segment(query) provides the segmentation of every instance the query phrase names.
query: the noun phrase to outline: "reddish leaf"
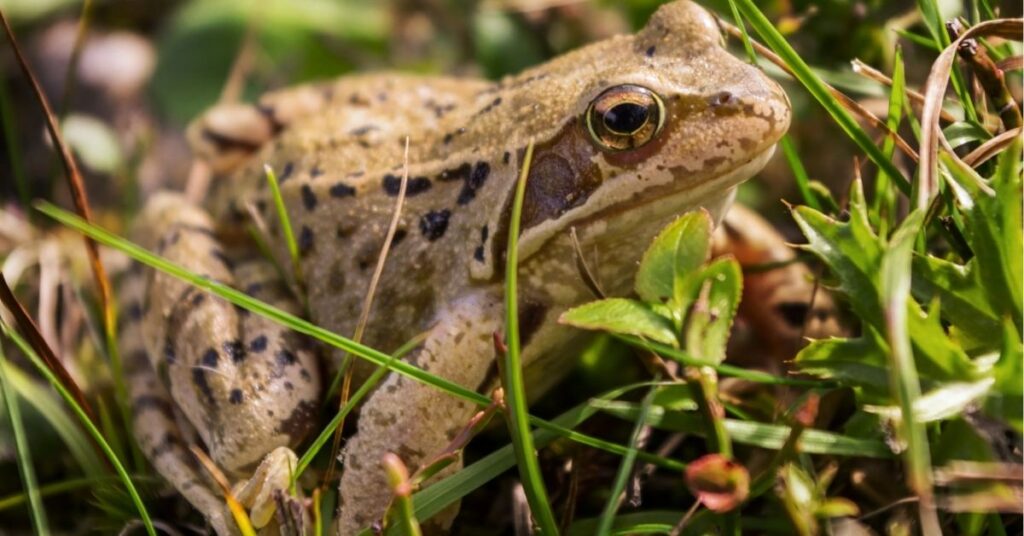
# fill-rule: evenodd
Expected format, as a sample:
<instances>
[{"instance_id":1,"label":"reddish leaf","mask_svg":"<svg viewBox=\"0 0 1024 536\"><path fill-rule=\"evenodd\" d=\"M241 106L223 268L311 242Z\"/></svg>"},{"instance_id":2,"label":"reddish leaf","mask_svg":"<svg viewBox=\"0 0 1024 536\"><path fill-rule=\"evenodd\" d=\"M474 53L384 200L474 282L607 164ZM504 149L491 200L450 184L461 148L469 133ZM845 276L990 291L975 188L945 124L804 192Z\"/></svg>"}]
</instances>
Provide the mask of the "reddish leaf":
<instances>
[{"instance_id":1,"label":"reddish leaf","mask_svg":"<svg viewBox=\"0 0 1024 536\"><path fill-rule=\"evenodd\" d=\"M685 472L686 483L690 491L709 509L715 512L720 513L731 511L741 504L748 497L750 479L749 474L745 467L718 454L708 454L688 465Z\"/></svg>"}]
</instances>

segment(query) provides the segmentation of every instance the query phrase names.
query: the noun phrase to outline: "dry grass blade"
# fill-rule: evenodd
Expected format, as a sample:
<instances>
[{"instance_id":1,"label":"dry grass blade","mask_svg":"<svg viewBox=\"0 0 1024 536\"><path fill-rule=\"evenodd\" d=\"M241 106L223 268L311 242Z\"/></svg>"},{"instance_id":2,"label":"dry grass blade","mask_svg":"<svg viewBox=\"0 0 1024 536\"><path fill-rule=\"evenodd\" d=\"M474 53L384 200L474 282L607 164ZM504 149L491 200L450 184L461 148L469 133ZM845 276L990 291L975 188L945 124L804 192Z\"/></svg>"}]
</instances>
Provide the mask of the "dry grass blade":
<instances>
[{"instance_id":1,"label":"dry grass blade","mask_svg":"<svg viewBox=\"0 0 1024 536\"><path fill-rule=\"evenodd\" d=\"M1024 132L1024 128L1020 127L1004 132L993 138L988 140L963 157L963 162L969 166L976 167L998 154L1020 136Z\"/></svg>"},{"instance_id":2,"label":"dry grass blade","mask_svg":"<svg viewBox=\"0 0 1024 536\"><path fill-rule=\"evenodd\" d=\"M969 29L943 50L933 64L925 85L925 103L921 119L921 152L918 193L916 204L918 208L926 209L932 196L936 193L938 176L937 160L938 146L940 141L949 152L952 158L959 160L955 153L948 148L948 143L939 125L939 114L958 47L966 39L984 36L997 36L1009 39L1018 39L1024 19L1001 19L983 22Z\"/></svg>"},{"instance_id":3,"label":"dry grass blade","mask_svg":"<svg viewBox=\"0 0 1024 536\"><path fill-rule=\"evenodd\" d=\"M858 59L854 59L851 63L853 72L890 87L894 84L892 78L874 68ZM923 106L925 98L923 94L911 88L905 88L906 95L911 102L919 107ZM956 122L956 118L944 110L940 110L941 120L951 123Z\"/></svg>"},{"instance_id":4,"label":"dry grass blade","mask_svg":"<svg viewBox=\"0 0 1024 536\"><path fill-rule=\"evenodd\" d=\"M363 303L353 338L356 343L360 342L366 327L372 307L378 284L400 221L406 195L409 171L409 137L406 136L404 144L404 167L398 194L390 223L375 266ZM344 374L339 402L339 410L345 406L349 399L353 370L351 365L353 357L348 353L340 366ZM343 419L336 429L333 444L334 453L340 448L340 440L344 425ZM324 476L324 484L332 479L335 466L336 458L332 457L327 471Z\"/></svg>"},{"instance_id":5,"label":"dry grass blade","mask_svg":"<svg viewBox=\"0 0 1024 536\"><path fill-rule=\"evenodd\" d=\"M82 176L75 160L68 147L64 142L51 107L40 86L31 68L24 57L14 34L2 9L0 9L0 20L11 44L16 58L23 73L30 83L34 94L43 112L49 134L60 155L76 209L80 216L88 222L92 222L92 215ZM90 238L83 237L85 242L95 282L99 291L101 306L104 313L104 321L107 326L112 326L114 322L110 285L104 268L99 257L97 243Z\"/></svg>"},{"instance_id":6,"label":"dry grass blade","mask_svg":"<svg viewBox=\"0 0 1024 536\"><path fill-rule=\"evenodd\" d=\"M243 536L255 536L255 531L247 514L244 507L240 504L232 492L231 487L226 477L209 457L204 452L194 445L189 447L193 454L215 482L220 489L227 505L237 525L239 530Z\"/></svg>"},{"instance_id":7,"label":"dry grass blade","mask_svg":"<svg viewBox=\"0 0 1024 536\"><path fill-rule=\"evenodd\" d=\"M873 127L893 139L898 148L914 161L918 160L917 152L897 133L889 129L886 123L848 96L829 84L822 82L831 94L835 98L845 107ZM767 47L753 39L748 39L756 52L776 65L792 77L797 78L786 63L777 55ZM718 24L732 36L736 38L742 38L742 30L718 17Z\"/></svg>"},{"instance_id":8,"label":"dry grass blade","mask_svg":"<svg viewBox=\"0 0 1024 536\"><path fill-rule=\"evenodd\" d=\"M81 390L47 343L31 317L14 295L5 278L0 273L0 301L12 314L19 329L48 367L59 379L61 383L74 397L76 401L83 409L94 424L99 423L92 409Z\"/></svg>"}]
</instances>

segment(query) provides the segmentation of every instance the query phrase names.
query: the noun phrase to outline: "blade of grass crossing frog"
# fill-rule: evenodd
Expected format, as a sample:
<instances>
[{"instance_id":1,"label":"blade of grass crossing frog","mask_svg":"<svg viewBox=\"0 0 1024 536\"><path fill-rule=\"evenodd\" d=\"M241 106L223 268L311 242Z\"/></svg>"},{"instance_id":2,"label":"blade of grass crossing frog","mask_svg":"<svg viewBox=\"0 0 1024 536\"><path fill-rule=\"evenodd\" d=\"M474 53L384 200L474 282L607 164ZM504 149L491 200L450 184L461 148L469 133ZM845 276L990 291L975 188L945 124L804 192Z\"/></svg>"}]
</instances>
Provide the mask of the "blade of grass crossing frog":
<instances>
[{"instance_id":1,"label":"blade of grass crossing frog","mask_svg":"<svg viewBox=\"0 0 1024 536\"><path fill-rule=\"evenodd\" d=\"M623 494L628 481L632 475L638 451L638 443L645 427L646 415L652 403L657 387L652 387L648 392L641 405L640 412L631 435L628 452L622 459L607 502L600 518L600 522L596 532L597 536L605 536L610 534L620 503L620 498Z\"/></svg>"},{"instance_id":2,"label":"blade of grass crossing frog","mask_svg":"<svg viewBox=\"0 0 1024 536\"><path fill-rule=\"evenodd\" d=\"M36 534L44 535L49 533L48 524L33 466L32 457L20 411L20 403L6 373L6 359L2 343L0 343L0 389L14 439L17 456L17 463L23 486L28 497L29 507L33 528Z\"/></svg>"},{"instance_id":3,"label":"blade of grass crossing frog","mask_svg":"<svg viewBox=\"0 0 1024 536\"><path fill-rule=\"evenodd\" d=\"M890 383L901 408L901 435L907 443L905 455L910 486L919 496L919 518L924 534L940 534L939 522L935 509L932 486L932 471L927 433L923 424L917 421L913 408L922 393L912 351L907 319L911 282L911 258L914 243L922 227L924 214L919 210L914 210L896 231L888 248L883 255L881 265L880 301L884 311L886 335L891 351Z\"/></svg>"},{"instance_id":4,"label":"blade of grass crossing frog","mask_svg":"<svg viewBox=\"0 0 1024 536\"><path fill-rule=\"evenodd\" d=\"M491 399L467 388L434 375L403 361L392 361L390 356L372 348L357 343L259 300L254 299L237 290L189 271L99 227L86 222L76 215L44 201L36 202L37 209L61 223L93 238L103 245L115 248L138 262L177 278L251 312L257 314L333 347L355 354L374 364L440 390L481 407L485 407L491 403ZM626 447L605 441L562 427L543 419L529 415L530 423L572 441L617 454L625 454ZM671 469L677 466L677 462L653 455L641 458Z\"/></svg>"},{"instance_id":5,"label":"blade of grass crossing frog","mask_svg":"<svg viewBox=\"0 0 1024 536\"><path fill-rule=\"evenodd\" d=\"M124 466L105 439L74 398L36 354L29 344L16 333L10 330L5 326L1 326L5 336L14 342L29 359L35 367L45 378L50 385L57 390L60 395L70 407L82 425L97 444L113 466L129 494L134 505L149 536L156 536L156 532L149 514L142 501L140 496Z\"/></svg>"},{"instance_id":6,"label":"blade of grass crossing frog","mask_svg":"<svg viewBox=\"0 0 1024 536\"><path fill-rule=\"evenodd\" d=\"M754 4L752 0L734 0L738 8L754 29L775 53L782 58L798 80L818 101L832 117L837 124L867 155L872 162L896 180L898 185L905 195L910 195L910 184L902 174L873 142L870 136L863 130L852 116L828 90L824 84Z\"/></svg>"},{"instance_id":7,"label":"blade of grass crossing frog","mask_svg":"<svg viewBox=\"0 0 1024 536\"><path fill-rule=\"evenodd\" d=\"M741 34L741 40L749 62L752 64L756 64L757 58L753 47L751 43L744 23L737 8L734 0L729 0L730 11L734 21Z\"/></svg>"},{"instance_id":8,"label":"blade of grass crossing frog","mask_svg":"<svg viewBox=\"0 0 1024 536\"><path fill-rule=\"evenodd\" d=\"M268 163L264 165L265 176L270 187L275 208L292 264L293 274L296 279L300 278L299 261L299 253L297 241L294 235L293 230L280 189L279 182L274 171Z\"/></svg>"},{"instance_id":9,"label":"blade of grass crossing frog","mask_svg":"<svg viewBox=\"0 0 1024 536\"><path fill-rule=\"evenodd\" d=\"M530 429L522 366L519 335L517 287L518 277L518 240L525 188L532 160L534 145L532 139L526 149L510 215L505 280L506 329L505 340L506 346L503 384L508 408L508 424L523 486L532 515L542 534L558 535L558 525L551 509L536 453Z\"/></svg>"},{"instance_id":10,"label":"blade of grass crossing frog","mask_svg":"<svg viewBox=\"0 0 1024 536\"><path fill-rule=\"evenodd\" d=\"M310 464L326 442L331 439L335 431L340 425L348 414L367 396L372 388L390 371L389 367L394 361L402 358L425 340L427 334L423 333L411 339L396 351L385 365L378 368L373 373L360 387L337 413L308 448L299 460L291 478L291 485L294 485L296 481Z\"/></svg>"}]
</instances>

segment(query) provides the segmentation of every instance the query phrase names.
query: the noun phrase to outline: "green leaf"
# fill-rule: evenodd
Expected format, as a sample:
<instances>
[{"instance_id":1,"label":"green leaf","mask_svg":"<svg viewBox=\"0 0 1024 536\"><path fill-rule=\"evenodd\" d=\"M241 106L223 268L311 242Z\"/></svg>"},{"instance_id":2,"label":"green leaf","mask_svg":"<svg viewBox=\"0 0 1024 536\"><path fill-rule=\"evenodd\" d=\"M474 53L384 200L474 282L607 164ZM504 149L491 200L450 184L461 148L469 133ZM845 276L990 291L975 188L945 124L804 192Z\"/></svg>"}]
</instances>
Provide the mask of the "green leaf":
<instances>
[{"instance_id":1,"label":"green leaf","mask_svg":"<svg viewBox=\"0 0 1024 536\"><path fill-rule=\"evenodd\" d=\"M650 305L633 300L622 298L612 298L591 302L568 310L559 318L559 322L583 329L609 331L615 333L633 335L676 347L678 343L671 323L668 319L652 310Z\"/></svg>"},{"instance_id":2,"label":"green leaf","mask_svg":"<svg viewBox=\"0 0 1024 536\"><path fill-rule=\"evenodd\" d=\"M955 148L967 143L978 141L982 142L986 141L992 137L990 133L983 127L974 122L964 121L959 121L950 125L943 129L943 133L946 137L951 147Z\"/></svg>"},{"instance_id":3,"label":"green leaf","mask_svg":"<svg viewBox=\"0 0 1024 536\"><path fill-rule=\"evenodd\" d=\"M712 224L710 216L704 209L681 216L662 230L644 254L636 275L635 290L642 300L651 303L662 303L667 300L673 300L678 307L685 307L684 290L685 277L695 272L708 259L711 228Z\"/></svg>"},{"instance_id":4,"label":"green leaf","mask_svg":"<svg viewBox=\"0 0 1024 536\"><path fill-rule=\"evenodd\" d=\"M915 256L913 262L912 293L922 301L940 300L943 317L973 339L981 341L996 341L1002 332L999 318L992 308L981 282L977 279L974 260L965 265L960 265L930 256Z\"/></svg>"},{"instance_id":5,"label":"green leaf","mask_svg":"<svg viewBox=\"0 0 1024 536\"><path fill-rule=\"evenodd\" d=\"M741 298L742 284L741 268L736 260L731 258L723 258L712 263L703 270L697 278L698 283L694 286L700 289L700 296L692 307L687 319L687 325L685 331L686 348L697 357L719 364L726 358L726 347L730 334L730 330Z\"/></svg>"}]
</instances>

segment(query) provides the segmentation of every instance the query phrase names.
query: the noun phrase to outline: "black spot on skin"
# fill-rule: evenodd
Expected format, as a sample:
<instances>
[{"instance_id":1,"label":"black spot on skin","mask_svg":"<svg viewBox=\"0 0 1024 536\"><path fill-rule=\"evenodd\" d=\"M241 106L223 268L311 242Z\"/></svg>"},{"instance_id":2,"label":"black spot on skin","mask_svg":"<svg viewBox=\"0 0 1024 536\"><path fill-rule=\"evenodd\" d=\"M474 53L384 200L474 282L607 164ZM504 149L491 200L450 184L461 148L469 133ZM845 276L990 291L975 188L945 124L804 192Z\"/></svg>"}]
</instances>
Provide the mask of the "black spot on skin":
<instances>
[{"instance_id":1,"label":"black spot on skin","mask_svg":"<svg viewBox=\"0 0 1024 536\"><path fill-rule=\"evenodd\" d=\"M483 246L477 246L474 251L473 256L475 260L482 263L485 259L485 251Z\"/></svg>"},{"instance_id":2,"label":"black spot on skin","mask_svg":"<svg viewBox=\"0 0 1024 536\"><path fill-rule=\"evenodd\" d=\"M490 166L487 162L479 161L475 165L465 181L462 189L459 194L457 201L458 205L466 205L475 198L477 190L483 186L489 176Z\"/></svg>"},{"instance_id":3,"label":"black spot on skin","mask_svg":"<svg viewBox=\"0 0 1024 536\"><path fill-rule=\"evenodd\" d=\"M215 348L208 348L204 353L201 359L201 363L204 367L215 368L218 366L219 359L219 355Z\"/></svg>"},{"instance_id":4,"label":"black spot on skin","mask_svg":"<svg viewBox=\"0 0 1024 536\"><path fill-rule=\"evenodd\" d=\"M257 353L262 352L266 349L268 344L268 340L265 335L261 335L250 341L249 347L249 352L253 353Z\"/></svg>"},{"instance_id":5,"label":"black spot on skin","mask_svg":"<svg viewBox=\"0 0 1024 536\"><path fill-rule=\"evenodd\" d=\"M192 377L194 385L202 395L206 397L207 401L210 405L217 405L211 388L207 380L206 374L206 370L202 368L197 367L192 369Z\"/></svg>"},{"instance_id":6,"label":"black spot on skin","mask_svg":"<svg viewBox=\"0 0 1024 536\"><path fill-rule=\"evenodd\" d=\"M286 349L282 349L275 356L277 364L281 366L285 366L292 365L296 363L297 359L294 353Z\"/></svg>"},{"instance_id":7,"label":"black spot on skin","mask_svg":"<svg viewBox=\"0 0 1024 536\"><path fill-rule=\"evenodd\" d=\"M309 432L317 414L318 404L305 400L298 403L293 411L285 418L280 423L275 431L289 436L293 443L297 443L303 439L305 435Z\"/></svg>"},{"instance_id":8,"label":"black spot on skin","mask_svg":"<svg viewBox=\"0 0 1024 536\"><path fill-rule=\"evenodd\" d=\"M351 130L348 134L355 136L362 136L372 131L380 129L375 125L364 125Z\"/></svg>"},{"instance_id":9,"label":"black spot on skin","mask_svg":"<svg viewBox=\"0 0 1024 536\"><path fill-rule=\"evenodd\" d=\"M396 229L391 242L391 246L393 247L397 245L402 242L402 241L408 234L406 229Z\"/></svg>"},{"instance_id":10,"label":"black spot on skin","mask_svg":"<svg viewBox=\"0 0 1024 536\"><path fill-rule=\"evenodd\" d=\"M318 164L313 166L313 167L310 171L310 177L313 178L323 175L324 171L320 168Z\"/></svg>"},{"instance_id":11,"label":"black spot on skin","mask_svg":"<svg viewBox=\"0 0 1024 536\"><path fill-rule=\"evenodd\" d=\"M278 182L282 183L289 179L293 175L294 169L294 162L287 162L284 166L281 173L278 177Z\"/></svg>"},{"instance_id":12,"label":"black spot on skin","mask_svg":"<svg viewBox=\"0 0 1024 536\"><path fill-rule=\"evenodd\" d=\"M523 299L520 303L520 308L518 316L520 327L520 338L522 346L526 346L532 337L543 324L543 321L548 309L547 305L541 303Z\"/></svg>"},{"instance_id":13,"label":"black spot on skin","mask_svg":"<svg viewBox=\"0 0 1024 536\"><path fill-rule=\"evenodd\" d=\"M307 383L311 381L311 376L309 372L304 368L303 367L300 371L300 377L307 382Z\"/></svg>"},{"instance_id":14,"label":"black spot on skin","mask_svg":"<svg viewBox=\"0 0 1024 536\"><path fill-rule=\"evenodd\" d=\"M238 340L223 342L223 349L226 355L231 358L233 363L238 363L245 360L246 356L246 352L242 342Z\"/></svg>"},{"instance_id":15,"label":"black spot on skin","mask_svg":"<svg viewBox=\"0 0 1024 536\"><path fill-rule=\"evenodd\" d=\"M283 385L284 385L284 387L287 391L291 391L294 389L294 385L289 381L285 381Z\"/></svg>"},{"instance_id":16,"label":"black spot on skin","mask_svg":"<svg viewBox=\"0 0 1024 536\"><path fill-rule=\"evenodd\" d=\"M438 180L444 182L450 182L458 180L467 181L472 171L472 166L467 162L455 168L443 170L437 177Z\"/></svg>"},{"instance_id":17,"label":"black spot on skin","mask_svg":"<svg viewBox=\"0 0 1024 536\"><path fill-rule=\"evenodd\" d=\"M509 164L511 155L509 151L505 151L502 158L503 162L505 165Z\"/></svg>"},{"instance_id":18,"label":"black spot on skin","mask_svg":"<svg viewBox=\"0 0 1024 536\"><path fill-rule=\"evenodd\" d=\"M423 235L430 241L434 241L442 237L446 232L451 214L451 210L446 209L438 211L431 211L420 218L419 225L420 229Z\"/></svg>"},{"instance_id":19,"label":"black spot on skin","mask_svg":"<svg viewBox=\"0 0 1024 536\"><path fill-rule=\"evenodd\" d=\"M443 142L445 145L449 144L452 140L455 134L451 133L447 133L443 138Z\"/></svg>"},{"instance_id":20,"label":"black spot on skin","mask_svg":"<svg viewBox=\"0 0 1024 536\"><path fill-rule=\"evenodd\" d=\"M141 320L143 316L143 308L140 302L136 301L132 301L126 309L126 314L125 318L132 322L137 322Z\"/></svg>"},{"instance_id":21,"label":"black spot on skin","mask_svg":"<svg viewBox=\"0 0 1024 536\"><path fill-rule=\"evenodd\" d=\"M313 249L314 243L314 232L307 226L302 226L297 241L300 254L305 255Z\"/></svg>"},{"instance_id":22,"label":"black spot on skin","mask_svg":"<svg viewBox=\"0 0 1024 536\"><path fill-rule=\"evenodd\" d=\"M474 251L474 259L480 262L484 262L485 258L485 251L484 246L486 243L489 236L489 228L487 224L481 227L480 235L481 237L480 241L481 243Z\"/></svg>"},{"instance_id":23,"label":"black spot on skin","mask_svg":"<svg viewBox=\"0 0 1024 536\"><path fill-rule=\"evenodd\" d=\"M307 211L312 211L316 208L318 200L311 187L307 184L303 184L301 188L301 194L303 205Z\"/></svg>"},{"instance_id":24,"label":"black spot on skin","mask_svg":"<svg viewBox=\"0 0 1024 536\"><path fill-rule=\"evenodd\" d=\"M356 193L356 191L353 187L343 183L339 182L331 187L329 190L330 195L335 198L354 197Z\"/></svg>"},{"instance_id":25,"label":"black spot on skin","mask_svg":"<svg viewBox=\"0 0 1024 536\"><path fill-rule=\"evenodd\" d=\"M428 191L432 184L428 177L416 177L408 179L406 190L406 197L412 197ZM388 196L394 197L399 194L401 187L401 177L392 174L388 174L383 177L382 183L383 188Z\"/></svg>"},{"instance_id":26,"label":"black spot on skin","mask_svg":"<svg viewBox=\"0 0 1024 536\"><path fill-rule=\"evenodd\" d=\"M650 58L654 56L656 49L657 48L653 45L646 49L645 53L646 57Z\"/></svg>"},{"instance_id":27,"label":"black spot on skin","mask_svg":"<svg viewBox=\"0 0 1024 536\"><path fill-rule=\"evenodd\" d=\"M243 393L241 389L236 388L231 390L229 397L229 402L236 405L241 403L243 399Z\"/></svg>"},{"instance_id":28,"label":"black spot on skin","mask_svg":"<svg viewBox=\"0 0 1024 536\"><path fill-rule=\"evenodd\" d=\"M205 300L206 295L202 293L197 293L192 297L191 302L193 307L197 307L202 304Z\"/></svg>"}]
</instances>

